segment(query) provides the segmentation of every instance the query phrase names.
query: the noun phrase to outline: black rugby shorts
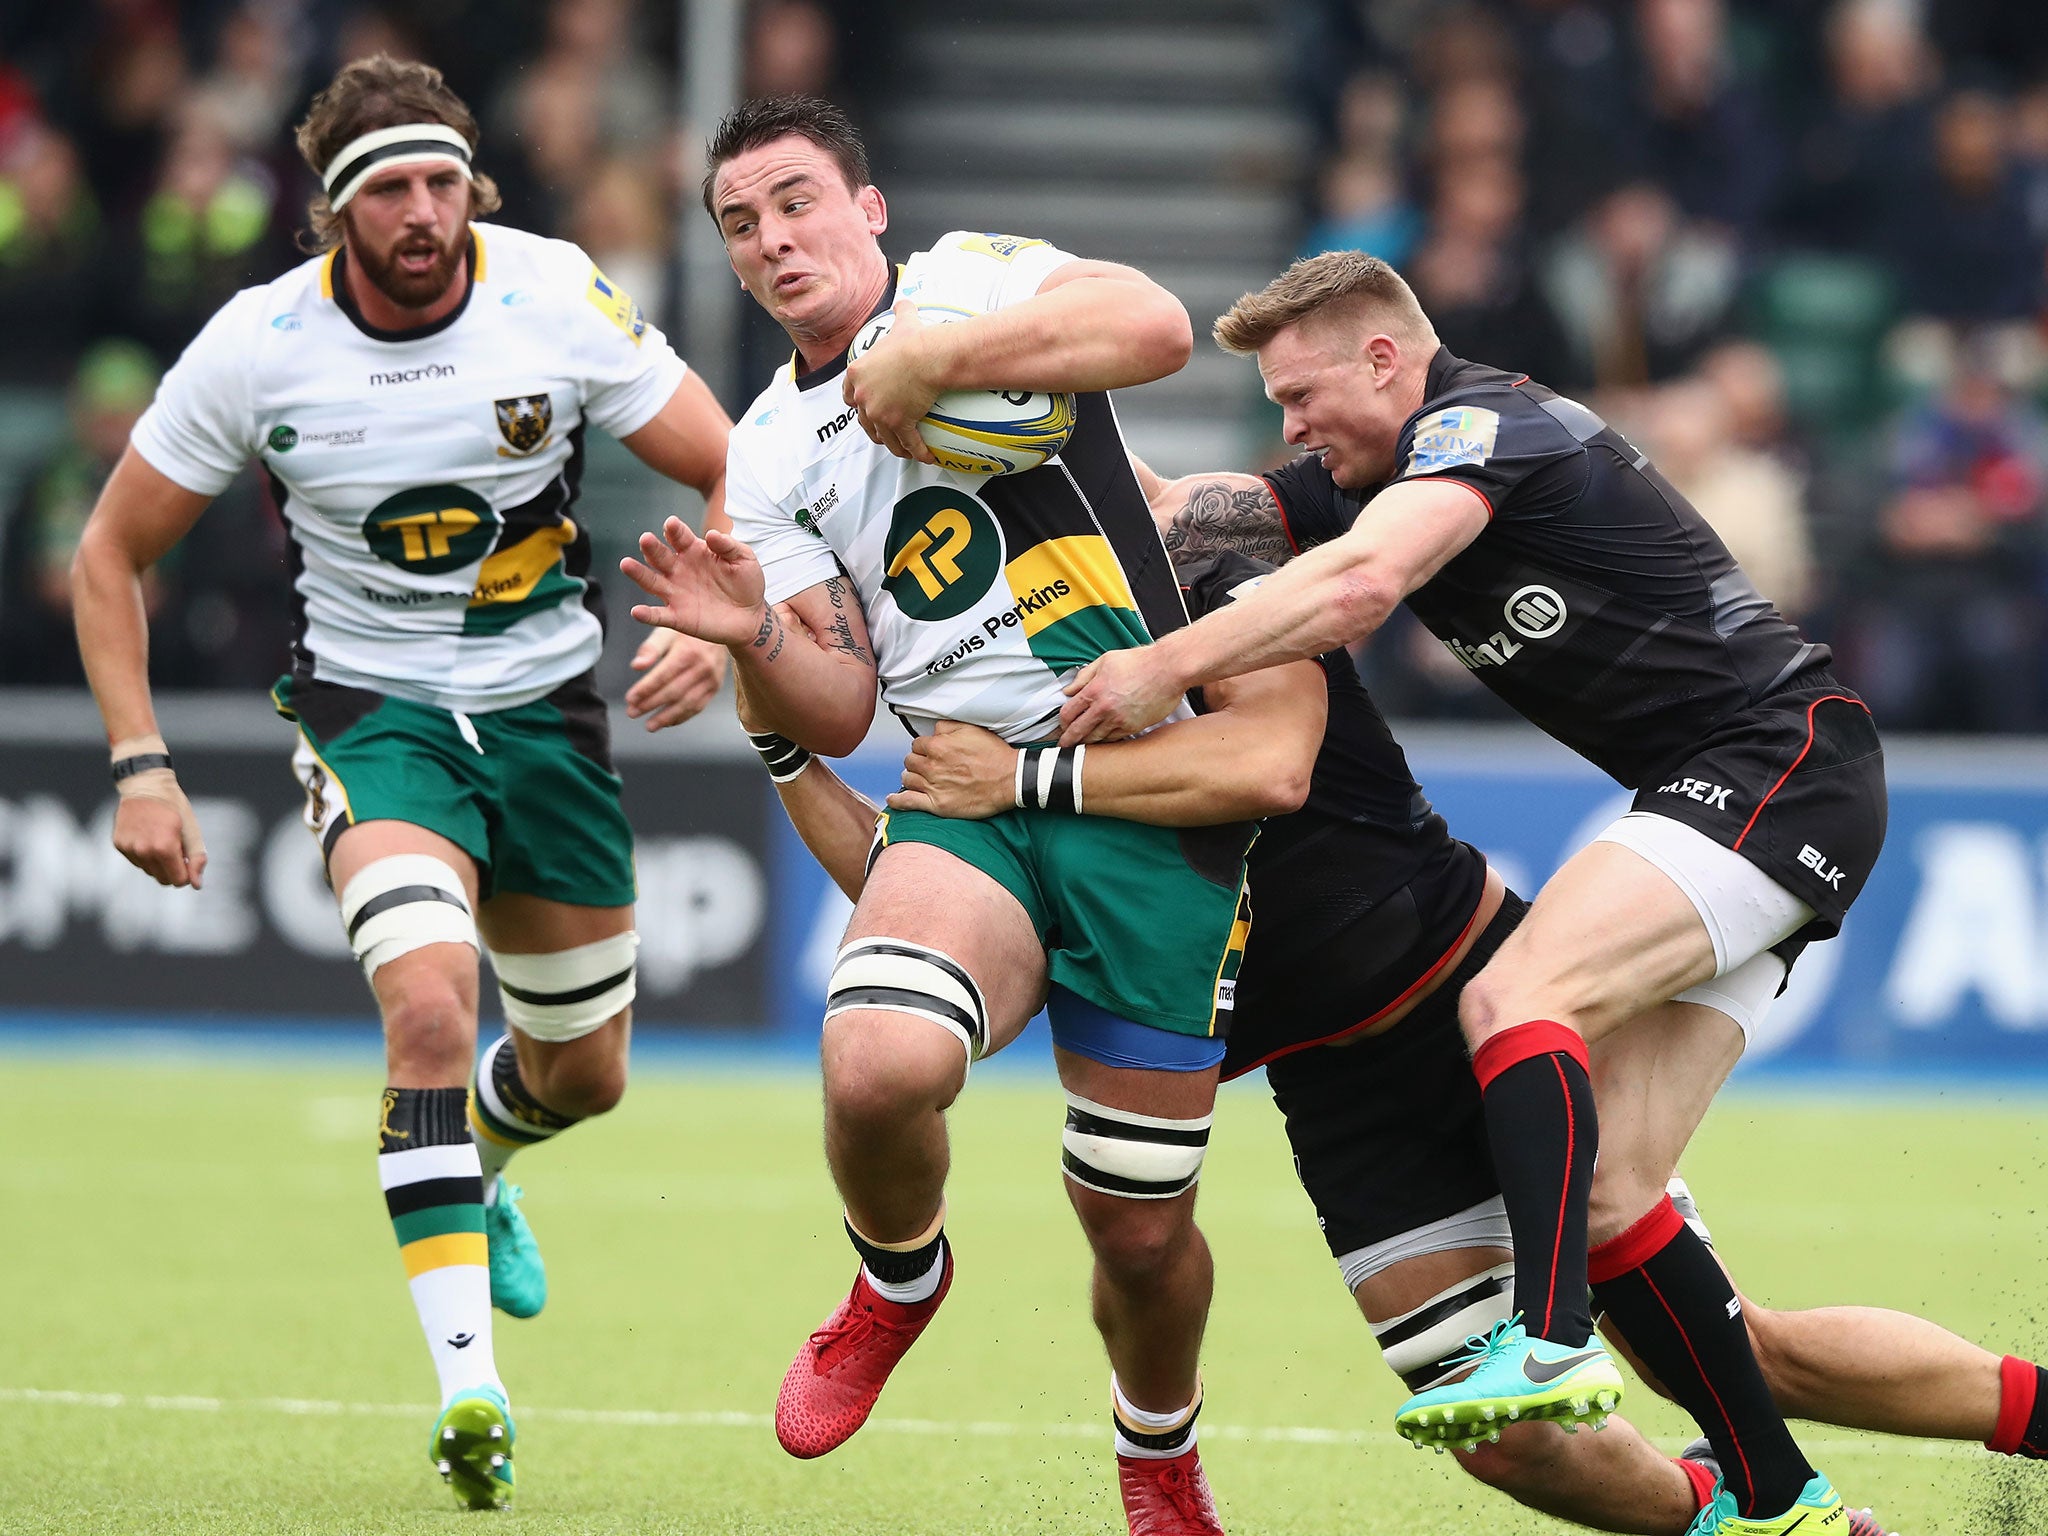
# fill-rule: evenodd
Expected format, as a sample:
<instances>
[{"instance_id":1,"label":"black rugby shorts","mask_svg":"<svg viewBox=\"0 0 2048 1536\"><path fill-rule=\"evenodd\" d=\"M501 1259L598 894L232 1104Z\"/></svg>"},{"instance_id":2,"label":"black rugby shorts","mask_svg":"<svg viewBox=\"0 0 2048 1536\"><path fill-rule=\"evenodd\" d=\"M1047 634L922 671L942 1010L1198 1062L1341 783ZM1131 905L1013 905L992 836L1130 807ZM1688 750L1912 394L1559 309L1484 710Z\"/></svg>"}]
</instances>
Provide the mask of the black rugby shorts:
<instances>
[{"instance_id":1,"label":"black rugby shorts","mask_svg":"<svg viewBox=\"0 0 2048 1536\"><path fill-rule=\"evenodd\" d=\"M1270 1089L1285 1119L1297 1173L1312 1202L1333 1257L1343 1255L1458 1214L1499 1193L1481 1100L1458 1021L1458 998L1464 984L1484 966L1527 911L1527 904L1510 890L1501 908L1447 980L1392 1029L1345 1044L1318 1046L1281 1057L1266 1066ZM1370 1013L1371 998L1361 997L1360 1017Z\"/></svg>"},{"instance_id":2,"label":"black rugby shorts","mask_svg":"<svg viewBox=\"0 0 2048 1536\"><path fill-rule=\"evenodd\" d=\"M1888 809L1881 744L1868 710L1856 696L1824 672L1721 723L1694 754L1643 784L1632 808L1680 822L1738 853L1815 910L1816 919L1775 949L1789 965L1806 943L1832 936L1867 880L1884 842Z\"/></svg>"}]
</instances>

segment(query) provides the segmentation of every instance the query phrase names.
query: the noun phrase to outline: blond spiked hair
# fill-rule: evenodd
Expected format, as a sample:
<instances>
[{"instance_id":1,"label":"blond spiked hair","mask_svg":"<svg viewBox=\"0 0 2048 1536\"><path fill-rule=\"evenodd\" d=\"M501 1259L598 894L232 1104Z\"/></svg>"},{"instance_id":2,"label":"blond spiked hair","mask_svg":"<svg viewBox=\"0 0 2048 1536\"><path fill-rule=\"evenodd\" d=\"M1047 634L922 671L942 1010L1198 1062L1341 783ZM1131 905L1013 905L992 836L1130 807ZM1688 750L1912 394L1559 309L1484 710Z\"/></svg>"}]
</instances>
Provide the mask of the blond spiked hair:
<instances>
[{"instance_id":1,"label":"blond spiked hair","mask_svg":"<svg viewBox=\"0 0 2048 1536\"><path fill-rule=\"evenodd\" d=\"M1310 319L1318 325L1367 322L1407 343L1434 342L1434 330L1407 282L1387 262L1361 252L1339 250L1296 261L1259 292L1244 295L1213 326L1214 339L1223 350L1240 355L1256 353L1282 331Z\"/></svg>"}]
</instances>

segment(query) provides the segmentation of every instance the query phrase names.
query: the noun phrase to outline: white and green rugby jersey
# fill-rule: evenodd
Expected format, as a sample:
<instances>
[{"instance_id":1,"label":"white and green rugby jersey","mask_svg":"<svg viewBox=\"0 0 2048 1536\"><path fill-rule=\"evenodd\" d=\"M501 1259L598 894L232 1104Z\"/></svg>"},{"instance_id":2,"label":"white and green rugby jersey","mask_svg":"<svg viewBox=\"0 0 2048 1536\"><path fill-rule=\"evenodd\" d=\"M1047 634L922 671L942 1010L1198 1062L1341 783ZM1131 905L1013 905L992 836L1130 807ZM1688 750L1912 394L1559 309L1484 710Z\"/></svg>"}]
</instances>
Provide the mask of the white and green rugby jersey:
<instances>
[{"instance_id":1,"label":"white and green rugby jersey","mask_svg":"<svg viewBox=\"0 0 2048 1536\"><path fill-rule=\"evenodd\" d=\"M295 674L472 713L512 707L540 698L593 665L602 647L587 532L573 519L587 422L622 437L649 423L687 371L663 337L575 245L495 225L472 229L472 281L463 305L438 323L398 333L371 329L348 298L334 251L229 300L185 351L133 432L133 448L165 476L199 495L220 494L251 455L260 456L286 521L292 566Z\"/></svg>"},{"instance_id":2,"label":"white and green rugby jersey","mask_svg":"<svg viewBox=\"0 0 2048 1536\"><path fill-rule=\"evenodd\" d=\"M1037 469L998 477L966 474L897 458L868 439L843 401L843 355L806 374L794 358L752 405L730 437L726 508L765 568L768 600L779 603L844 571L856 586L878 660L883 700L917 733L946 718L978 724L1022 745L1055 735L1063 677L1108 650L1140 645L1187 622L1178 584L1134 474L1107 394L1078 396L1078 423L1064 452ZM1049 273L1076 258L1040 240L956 231L903 264L878 313L901 298L983 314L1031 298Z\"/></svg>"}]
</instances>

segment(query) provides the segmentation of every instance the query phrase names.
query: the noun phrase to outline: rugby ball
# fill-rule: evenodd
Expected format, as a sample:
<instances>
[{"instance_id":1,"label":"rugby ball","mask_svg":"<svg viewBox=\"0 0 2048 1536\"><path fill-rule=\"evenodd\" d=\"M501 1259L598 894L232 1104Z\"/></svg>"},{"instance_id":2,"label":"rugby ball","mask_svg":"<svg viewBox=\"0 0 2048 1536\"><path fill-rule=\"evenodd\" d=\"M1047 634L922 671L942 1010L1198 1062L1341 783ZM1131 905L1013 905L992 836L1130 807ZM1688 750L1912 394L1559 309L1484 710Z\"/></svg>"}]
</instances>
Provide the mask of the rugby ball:
<instances>
[{"instance_id":1,"label":"rugby ball","mask_svg":"<svg viewBox=\"0 0 2048 1536\"><path fill-rule=\"evenodd\" d=\"M1076 424L1076 401L1072 394L1022 391L962 390L942 394L919 423L919 432L941 467L961 473L993 476L1036 468L1064 449ZM848 352L849 361L858 359L889 331L895 315L887 311L865 323ZM926 323L945 323L970 317L970 311L944 306L919 306L919 318Z\"/></svg>"}]
</instances>

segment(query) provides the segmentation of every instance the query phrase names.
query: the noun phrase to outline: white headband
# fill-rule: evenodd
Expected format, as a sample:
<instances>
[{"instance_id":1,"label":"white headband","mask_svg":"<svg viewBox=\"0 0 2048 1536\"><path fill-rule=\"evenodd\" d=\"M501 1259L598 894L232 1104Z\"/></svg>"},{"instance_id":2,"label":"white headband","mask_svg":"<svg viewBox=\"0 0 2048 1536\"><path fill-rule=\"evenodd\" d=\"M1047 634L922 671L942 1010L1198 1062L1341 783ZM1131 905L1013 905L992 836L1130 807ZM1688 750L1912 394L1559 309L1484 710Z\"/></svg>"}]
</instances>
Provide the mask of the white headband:
<instances>
[{"instance_id":1,"label":"white headband","mask_svg":"<svg viewBox=\"0 0 2048 1536\"><path fill-rule=\"evenodd\" d=\"M322 178L332 210L340 210L375 171L392 165L428 162L449 162L459 167L466 178L470 177L471 145L454 129L439 123L416 123L370 131L349 143L330 162Z\"/></svg>"}]
</instances>

